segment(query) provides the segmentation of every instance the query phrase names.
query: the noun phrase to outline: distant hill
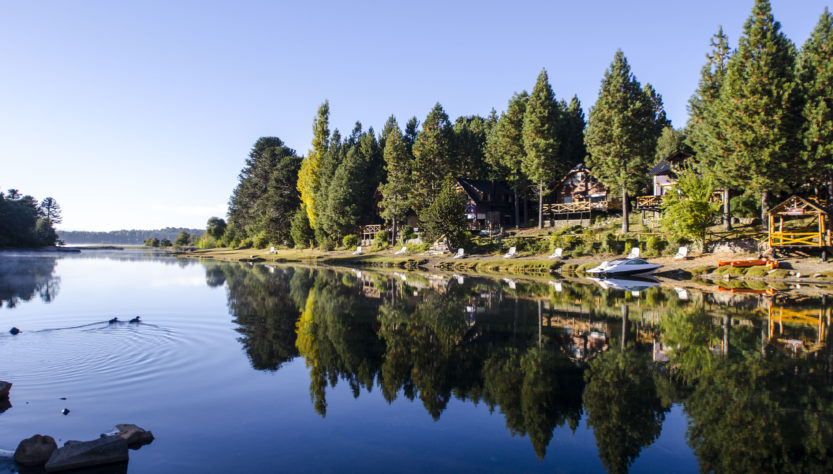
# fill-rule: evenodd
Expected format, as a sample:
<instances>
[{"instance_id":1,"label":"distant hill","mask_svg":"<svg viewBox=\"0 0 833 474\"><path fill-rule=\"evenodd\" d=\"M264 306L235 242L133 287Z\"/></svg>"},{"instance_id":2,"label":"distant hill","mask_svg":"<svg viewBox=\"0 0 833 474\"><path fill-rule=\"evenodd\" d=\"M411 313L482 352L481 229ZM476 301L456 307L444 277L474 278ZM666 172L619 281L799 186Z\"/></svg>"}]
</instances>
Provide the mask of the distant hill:
<instances>
[{"instance_id":1,"label":"distant hill","mask_svg":"<svg viewBox=\"0 0 833 474\"><path fill-rule=\"evenodd\" d=\"M202 229L177 228L169 227L164 229L152 230L123 230L104 232L80 231L58 231L58 238L66 244L110 244L133 245L142 245L145 239L156 237L161 240L166 238L173 242L176 238L180 231L184 230L190 234L200 236L206 231Z\"/></svg>"}]
</instances>

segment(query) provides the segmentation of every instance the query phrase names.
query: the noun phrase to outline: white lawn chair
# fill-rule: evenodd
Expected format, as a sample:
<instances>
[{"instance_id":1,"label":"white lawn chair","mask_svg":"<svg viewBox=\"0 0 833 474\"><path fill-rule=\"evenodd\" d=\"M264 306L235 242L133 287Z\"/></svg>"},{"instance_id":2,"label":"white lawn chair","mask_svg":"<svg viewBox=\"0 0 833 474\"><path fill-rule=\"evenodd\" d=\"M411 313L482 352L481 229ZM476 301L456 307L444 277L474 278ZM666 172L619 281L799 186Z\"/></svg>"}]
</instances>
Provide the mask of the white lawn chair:
<instances>
[{"instance_id":1,"label":"white lawn chair","mask_svg":"<svg viewBox=\"0 0 833 474\"><path fill-rule=\"evenodd\" d=\"M402 248L394 253L394 255L404 255L407 251L407 247L402 247Z\"/></svg>"},{"instance_id":2,"label":"white lawn chair","mask_svg":"<svg viewBox=\"0 0 833 474\"><path fill-rule=\"evenodd\" d=\"M354 252L353 251L352 255L361 255L362 253L362 247L360 246L358 246Z\"/></svg>"},{"instance_id":3,"label":"white lawn chair","mask_svg":"<svg viewBox=\"0 0 833 474\"><path fill-rule=\"evenodd\" d=\"M637 246L636 246L632 248L630 254L626 257L629 258L639 258L640 254L640 248Z\"/></svg>"},{"instance_id":4,"label":"white lawn chair","mask_svg":"<svg viewBox=\"0 0 833 474\"><path fill-rule=\"evenodd\" d=\"M267 254L275 254L276 252L276 250L274 246L273 246L268 250Z\"/></svg>"},{"instance_id":5,"label":"white lawn chair","mask_svg":"<svg viewBox=\"0 0 833 474\"><path fill-rule=\"evenodd\" d=\"M517 255L516 251L516 247L513 246L512 248L511 246L507 254L504 255L503 258L515 258Z\"/></svg>"},{"instance_id":6,"label":"white lawn chair","mask_svg":"<svg viewBox=\"0 0 833 474\"><path fill-rule=\"evenodd\" d=\"M563 249L559 247L555 249L554 253L547 258L551 259L562 259L563 257Z\"/></svg>"},{"instance_id":7,"label":"white lawn chair","mask_svg":"<svg viewBox=\"0 0 833 474\"><path fill-rule=\"evenodd\" d=\"M463 248L459 248L457 251L457 253L452 257L455 259L460 258L464 258L464 250Z\"/></svg>"},{"instance_id":8,"label":"white lawn chair","mask_svg":"<svg viewBox=\"0 0 833 474\"><path fill-rule=\"evenodd\" d=\"M508 278L503 278L503 281L508 285L510 289L516 289L516 281L512 279Z\"/></svg>"},{"instance_id":9,"label":"white lawn chair","mask_svg":"<svg viewBox=\"0 0 833 474\"><path fill-rule=\"evenodd\" d=\"M688 250L687 246L681 246L683 247L679 247L678 251L674 257L675 260L687 259Z\"/></svg>"}]
</instances>

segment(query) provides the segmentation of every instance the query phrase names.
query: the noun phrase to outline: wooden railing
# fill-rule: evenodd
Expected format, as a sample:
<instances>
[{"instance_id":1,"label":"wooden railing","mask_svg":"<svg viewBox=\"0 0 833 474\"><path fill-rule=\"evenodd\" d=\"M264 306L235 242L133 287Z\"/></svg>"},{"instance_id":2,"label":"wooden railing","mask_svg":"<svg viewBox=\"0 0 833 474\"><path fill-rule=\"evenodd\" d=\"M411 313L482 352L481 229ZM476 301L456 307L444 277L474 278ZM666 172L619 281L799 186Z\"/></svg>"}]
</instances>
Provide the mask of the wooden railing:
<instances>
[{"instance_id":1,"label":"wooden railing","mask_svg":"<svg viewBox=\"0 0 833 474\"><path fill-rule=\"evenodd\" d=\"M621 209L621 204L617 201L611 200L609 201L579 201L568 203L562 203L544 204L543 208L544 214L560 214L587 213L593 211L597 211L604 212L612 210L617 210Z\"/></svg>"},{"instance_id":2,"label":"wooden railing","mask_svg":"<svg viewBox=\"0 0 833 474\"><path fill-rule=\"evenodd\" d=\"M818 232L770 232L769 237L769 243L771 247L780 246L804 246L823 247L829 245L824 235Z\"/></svg>"},{"instance_id":3,"label":"wooden railing","mask_svg":"<svg viewBox=\"0 0 833 474\"><path fill-rule=\"evenodd\" d=\"M662 202L662 195L647 195L645 196L638 196L636 199L636 209L640 210L645 209L660 209Z\"/></svg>"}]
</instances>

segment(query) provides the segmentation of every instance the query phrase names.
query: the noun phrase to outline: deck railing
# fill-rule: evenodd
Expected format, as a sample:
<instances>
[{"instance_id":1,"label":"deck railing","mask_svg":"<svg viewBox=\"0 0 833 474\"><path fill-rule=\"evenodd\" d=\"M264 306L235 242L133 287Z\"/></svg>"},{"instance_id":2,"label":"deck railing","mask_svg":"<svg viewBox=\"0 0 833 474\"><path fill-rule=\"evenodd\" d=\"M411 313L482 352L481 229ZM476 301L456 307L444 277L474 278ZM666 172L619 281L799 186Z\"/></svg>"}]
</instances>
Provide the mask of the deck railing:
<instances>
[{"instance_id":1,"label":"deck railing","mask_svg":"<svg viewBox=\"0 0 833 474\"><path fill-rule=\"evenodd\" d=\"M636 209L640 210L645 209L657 209L661 207L662 201L662 195L647 195L645 196L638 196L636 199Z\"/></svg>"},{"instance_id":2,"label":"deck railing","mask_svg":"<svg viewBox=\"0 0 833 474\"><path fill-rule=\"evenodd\" d=\"M825 238L824 234L817 232L770 232L769 237L769 243L771 247L780 246L804 246L823 247L829 245Z\"/></svg>"},{"instance_id":3,"label":"deck railing","mask_svg":"<svg viewBox=\"0 0 833 474\"><path fill-rule=\"evenodd\" d=\"M621 205L618 201L612 200L607 201L577 201L569 203L562 203L544 204L543 208L544 214L560 214L587 213L593 211L607 212L608 211L621 209Z\"/></svg>"}]
</instances>

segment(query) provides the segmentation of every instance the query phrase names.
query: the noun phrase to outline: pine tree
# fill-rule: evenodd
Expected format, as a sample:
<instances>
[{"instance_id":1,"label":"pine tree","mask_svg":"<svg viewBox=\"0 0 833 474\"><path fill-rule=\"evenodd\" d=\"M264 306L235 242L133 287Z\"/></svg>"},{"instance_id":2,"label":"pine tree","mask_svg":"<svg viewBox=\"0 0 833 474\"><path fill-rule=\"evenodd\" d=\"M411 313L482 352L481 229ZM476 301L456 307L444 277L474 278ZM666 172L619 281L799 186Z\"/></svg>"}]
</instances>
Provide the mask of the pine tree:
<instances>
[{"instance_id":1,"label":"pine tree","mask_svg":"<svg viewBox=\"0 0 833 474\"><path fill-rule=\"evenodd\" d=\"M801 155L807 163L810 169L808 176L822 182L826 182L828 190L828 203L833 199L833 101L831 97L833 93L833 16L826 7L814 31L803 46L798 59L798 81L801 86L804 99L803 118Z\"/></svg>"},{"instance_id":2,"label":"pine tree","mask_svg":"<svg viewBox=\"0 0 833 474\"><path fill-rule=\"evenodd\" d=\"M587 150L584 141L584 133L586 126L585 117L579 100L575 94L569 104L563 104L562 107L565 110L564 117L562 145L562 155L566 162L566 167L571 169L585 160L587 154ZM560 175L555 178L560 179Z\"/></svg>"},{"instance_id":3,"label":"pine tree","mask_svg":"<svg viewBox=\"0 0 833 474\"><path fill-rule=\"evenodd\" d=\"M326 193L329 189L333 177L340 164L344 161L346 155L347 147L342 143L340 131L336 128L330 137L326 152L320 162L318 175L319 179L319 187L321 198L315 201L315 214L320 217L325 211L327 204L327 197ZM315 235L315 241L321 246L326 246L330 240L320 221L322 220L317 218L315 227L312 227Z\"/></svg>"},{"instance_id":4,"label":"pine tree","mask_svg":"<svg viewBox=\"0 0 833 474\"><path fill-rule=\"evenodd\" d=\"M422 129L417 136L413 145L414 164L413 171L413 182L414 186L413 199L415 209L418 213L426 208L439 194L444 178L453 172L452 157L450 156L453 136L453 131L447 114L438 102L429 113L422 125Z\"/></svg>"},{"instance_id":5,"label":"pine tree","mask_svg":"<svg viewBox=\"0 0 833 474\"><path fill-rule=\"evenodd\" d=\"M522 170L522 163L526 154L523 143L523 124L528 94L525 90L520 93L516 93L510 100L506 112L501 114L499 119L488 135L485 149L486 159L490 169L490 178L500 180L505 180L514 193L515 211L515 227L519 228L520 218L519 205L521 192L528 187L528 181Z\"/></svg>"},{"instance_id":6,"label":"pine tree","mask_svg":"<svg viewBox=\"0 0 833 474\"><path fill-rule=\"evenodd\" d=\"M488 132L491 127L488 121L479 116L457 117L452 128L453 132L453 137L451 154L452 158L452 175L473 179L485 179L488 175L485 154L485 148Z\"/></svg>"},{"instance_id":7,"label":"pine tree","mask_svg":"<svg viewBox=\"0 0 833 474\"><path fill-rule=\"evenodd\" d=\"M686 144L686 135L682 130L678 130L669 125L663 128L657 142L654 154L654 162L656 163L676 152L690 151L690 148Z\"/></svg>"},{"instance_id":8,"label":"pine tree","mask_svg":"<svg viewBox=\"0 0 833 474\"><path fill-rule=\"evenodd\" d=\"M784 191L796 182L797 175L806 168L796 162L798 135L800 124L800 92L794 79L795 46L780 30L780 23L773 19L769 0L756 0L752 13L744 26L737 51L731 57L716 112L719 126L723 135L719 145L727 162L732 182L746 187L761 195L762 221L766 220L768 193Z\"/></svg>"},{"instance_id":9,"label":"pine tree","mask_svg":"<svg viewBox=\"0 0 833 474\"><path fill-rule=\"evenodd\" d=\"M298 177L297 189L301 194L301 200L305 205L311 225L315 228L316 218L316 203L317 196L320 192L319 171L321 160L327 150L329 135L328 123L329 119L329 104L326 100L319 108L313 123L313 137L312 148L303 162Z\"/></svg>"},{"instance_id":10,"label":"pine tree","mask_svg":"<svg viewBox=\"0 0 833 474\"><path fill-rule=\"evenodd\" d=\"M539 203L538 222L538 227L543 229L543 197L545 193L545 185L552 181L556 176L562 175L568 171L566 160L560 155L561 149L561 133L562 111L548 80L547 72L544 68L539 75L535 85L528 99L524 117L523 132L523 139L525 154L522 164L522 170L531 182L535 184Z\"/></svg>"},{"instance_id":11,"label":"pine tree","mask_svg":"<svg viewBox=\"0 0 833 474\"><path fill-rule=\"evenodd\" d=\"M731 187L734 183L731 163L724 154L720 144L723 140L717 113L717 109L731 54L728 39L721 26L710 42L713 51L706 55L707 61L701 70L701 76L697 90L690 99L688 104L689 118L687 125L688 130L686 142L694 152L699 172L712 178L717 185L723 189L723 223L726 230L731 230L730 193Z\"/></svg>"},{"instance_id":12,"label":"pine tree","mask_svg":"<svg viewBox=\"0 0 833 474\"><path fill-rule=\"evenodd\" d=\"M385 168L387 176L386 182L380 185L379 189L382 195L382 199L379 205L382 209L381 216L388 222L392 223L392 233L391 240L396 242L398 224L404 219L411 205L409 196L412 190L411 181L411 165L412 160L406 144L394 119L393 127L387 137L384 152Z\"/></svg>"},{"instance_id":13,"label":"pine tree","mask_svg":"<svg viewBox=\"0 0 833 474\"><path fill-rule=\"evenodd\" d=\"M618 50L611 65L605 72L596 104L591 110L585 138L588 154L588 164L597 178L611 189L621 189L623 214L622 233L628 233L628 193L633 192L644 179L653 158L653 154L661 128L667 123L661 110L661 101L650 87L642 88L632 73L623 52Z\"/></svg>"}]
</instances>

